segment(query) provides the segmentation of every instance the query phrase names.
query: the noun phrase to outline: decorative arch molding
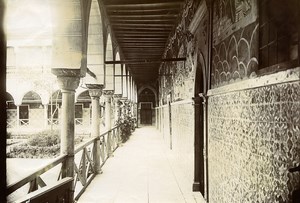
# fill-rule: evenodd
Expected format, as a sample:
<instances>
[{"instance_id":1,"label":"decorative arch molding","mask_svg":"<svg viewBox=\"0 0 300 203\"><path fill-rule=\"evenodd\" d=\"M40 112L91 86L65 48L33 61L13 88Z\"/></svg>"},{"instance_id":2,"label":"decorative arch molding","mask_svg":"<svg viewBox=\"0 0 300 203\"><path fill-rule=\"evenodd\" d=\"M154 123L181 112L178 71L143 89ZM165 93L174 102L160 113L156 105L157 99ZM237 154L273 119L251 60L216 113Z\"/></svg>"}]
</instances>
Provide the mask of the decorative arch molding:
<instances>
[{"instance_id":1,"label":"decorative arch molding","mask_svg":"<svg viewBox=\"0 0 300 203\"><path fill-rule=\"evenodd\" d=\"M76 90L75 97L75 102L78 102L78 99L79 95L86 91L89 91L85 88L80 87Z\"/></svg>"},{"instance_id":2,"label":"decorative arch molding","mask_svg":"<svg viewBox=\"0 0 300 203\"><path fill-rule=\"evenodd\" d=\"M158 96L157 98L157 92L156 91L152 86L148 85L144 85L138 89L137 95L139 96L143 90L148 89L149 89L154 93L155 97L155 103L157 106L157 100Z\"/></svg>"},{"instance_id":3,"label":"decorative arch molding","mask_svg":"<svg viewBox=\"0 0 300 203\"><path fill-rule=\"evenodd\" d=\"M32 93L32 94L36 94L40 99L42 102L42 97L41 96L37 91L31 90L27 92L23 95L22 100L22 104L23 102L23 100L27 94Z\"/></svg>"}]
</instances>

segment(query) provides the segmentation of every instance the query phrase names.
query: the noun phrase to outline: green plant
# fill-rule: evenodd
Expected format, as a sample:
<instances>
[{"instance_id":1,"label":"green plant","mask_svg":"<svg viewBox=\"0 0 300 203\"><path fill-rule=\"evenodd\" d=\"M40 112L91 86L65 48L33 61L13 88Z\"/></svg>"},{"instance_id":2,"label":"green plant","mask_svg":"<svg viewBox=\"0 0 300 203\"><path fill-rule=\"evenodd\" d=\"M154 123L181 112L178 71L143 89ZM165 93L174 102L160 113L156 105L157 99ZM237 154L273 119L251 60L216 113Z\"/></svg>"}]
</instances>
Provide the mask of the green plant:
<instances>
[{"instance_id":1,"label":"green plant","mask_svg":"<svg viewBox=\"0 0 300 203\"><path fill-rule=\"evenodd\" d=\"M59 156L60 152L60 134L58 130L54 131L48 130L31 135L30 137L27 141L26 143L14 146L11 148L9 153L7 153L7 157L10 158L51 158ZM74 143L75 145L83 141L83 137L81 136L75 136Z\"/></svg>"},{"instance_id":2,"label":"green plant","mask_svg":"<svg viewBox=\"0 0 300 203\"><path fill-rule=\"evenodd\" d=\"M125 108L127 113L123 115L117 120L116 125L119 125L120 127L120 135L123 143L127 141L132 133L135 129L135 117L134 119L131 113L131 108L130 103L126 103L125 101L123 108Z\"/></svg>"},{"instance_id":3,"label":"green plant","mask_svg":"<svg viewBox=\"0 0 300 203\"><path fill-rule=\"evenodd\" d=\"M36 134L30 136L30 137L27 141L28 145L32 146L36 146L43 147L52 146L56 145L60 143L60 134L58 130L46 130L41 132L40 132Z\"/></svg>"}]
</instances>

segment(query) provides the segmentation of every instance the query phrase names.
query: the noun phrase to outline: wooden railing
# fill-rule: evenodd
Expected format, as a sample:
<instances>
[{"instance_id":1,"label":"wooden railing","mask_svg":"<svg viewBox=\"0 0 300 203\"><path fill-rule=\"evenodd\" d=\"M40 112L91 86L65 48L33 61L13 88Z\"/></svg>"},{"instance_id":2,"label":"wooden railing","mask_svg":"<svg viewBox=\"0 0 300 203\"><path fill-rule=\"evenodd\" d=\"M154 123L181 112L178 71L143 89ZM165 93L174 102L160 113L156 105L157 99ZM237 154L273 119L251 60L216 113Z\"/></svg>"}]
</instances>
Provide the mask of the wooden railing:
<instances>
[{"instance_id":1,"label":"wooden railing","mask_svg":"<svg viewBox=\"0 0 300 203\"><path fill-rule=\"evenodd\" d=\"M28 126L29 124L29 119L19 119L20 125L23 126Z\"/></svg>"},{"instance_id":2,"label":"wooden railing","mask_svg":"<svg viewBox=\"0 0 300 203\"><path fill-rule=\"evenodd\" d=\"M7 128L13 128L17 126L17 119L7 119Z\"/></svg>"},{"instance_id":3,"label":"wooden railing","mask_svg":"<svg viewBox=\"0 0 300 203\"><path fill-rule=\"evenodd\" d=\"M83 125L83 119L81 118L75 118L75 125Z\"/></svg>"},{"instance_id":4,"label":"wooden railing","mask_svg":"<svg viewBox=\"0 0 300 203\"><path fill-rule=\"evenodd\" d=\"M79 198L95 176L95 174L102 173L101 167L105 164L106 161L118 147L120 142L119 127L116 126L110 130L103 133L99 136L90 139L77 147L74 152L74 173L75 175L72 188L69 188L69 192L74 192L74 199L78 200ZM47 197L52 198L54 194L50 194L53 190L50 188L56 188L59 180L67 178L63 176L65 169L64 164L68 155L63 155L56 158L48 164L20 180L8 185L7 189L8 201L13 201L21 197L19 197L12 195L22 189L24 190L27 185L29 195L26 192L22 194L22 199L26 199L26 195L31 198L41 195L38 192L32 197L31 192L40 190L46 186L51 189L44 190L42 195L46 196L45 202L47 202ZM48 178L48 182L52 182L50 186L46 184ZM45 174L51 170L51 174ZM57 178L52 177L58 174ZM53 183L54 179L58 180ZM61 168L57 168L58 164ZM59 199L63 197L56 197ZM49 194L46 194L48 190Z\"/></svg>"}]
</instances>

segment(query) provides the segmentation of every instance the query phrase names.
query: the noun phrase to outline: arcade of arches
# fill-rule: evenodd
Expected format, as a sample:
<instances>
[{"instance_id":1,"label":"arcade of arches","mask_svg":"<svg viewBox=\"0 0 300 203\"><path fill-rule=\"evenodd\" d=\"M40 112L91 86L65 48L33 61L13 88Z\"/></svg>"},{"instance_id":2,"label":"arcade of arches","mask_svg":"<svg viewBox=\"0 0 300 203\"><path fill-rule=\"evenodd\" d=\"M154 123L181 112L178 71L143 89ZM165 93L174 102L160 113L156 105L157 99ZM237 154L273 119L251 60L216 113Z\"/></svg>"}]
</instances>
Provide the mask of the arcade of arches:
<instances>
[{"instance_id":1,"label":"arcade of arches","mask_svg":"<svg viewBox=\"0 0 300 203\"><path fill-rule=\"evenodd\" d=\"M300 165L300 26L299 17L300 5L298 0L281 1L277 0L176 0L172 1L162 0L127 0L49 0L46 6L34 0L7 1L7 92L6 101L8 130L12 130L37 127L47 128L51 125L63 126L62 136L74 136L67 123L72 122L93 132L93 128L102 126L109 129L113 126L122 107L117 104L121 101L130 103L132 116L137 119L136 127L153 124L164 138L166 148L181 162L174 163L179 173L190 185L190 189L203 195L207 202L215 203L262 202L291 202L300 186L300 172L290 173L289 169ZM17 9L21 13L22 9L31 9L32 16L21 16L9 10ZM92 115L93 108L100 109L97 115L101 120L100 124L93 124ZM32 36L32 32L38 33L34 39L20 44L21 39ZM32 25L25 20L38 23ZM43 13L43 18L35 18ZM42 29L46 32L37 32Z\"/></svg>"}]
</instances>

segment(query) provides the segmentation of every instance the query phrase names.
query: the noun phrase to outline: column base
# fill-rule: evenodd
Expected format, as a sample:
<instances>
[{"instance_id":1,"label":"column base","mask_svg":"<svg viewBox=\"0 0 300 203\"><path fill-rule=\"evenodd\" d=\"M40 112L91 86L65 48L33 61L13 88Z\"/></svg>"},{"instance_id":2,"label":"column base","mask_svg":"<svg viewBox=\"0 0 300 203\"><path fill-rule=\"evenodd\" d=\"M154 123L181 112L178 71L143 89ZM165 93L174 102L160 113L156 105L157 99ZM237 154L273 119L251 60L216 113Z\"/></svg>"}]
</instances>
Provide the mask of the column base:
<instances>
[{"instance_id":1,"label":"column base","mask_svg":"<svg viewBox=\"0 0 300 203\"><path fill-rule=\"evenodd\" d=\"M195 192L200 192L201 188L201 186L199 182L194 182L193 185L192 191Z\"/></svg>"}]
</instances>

